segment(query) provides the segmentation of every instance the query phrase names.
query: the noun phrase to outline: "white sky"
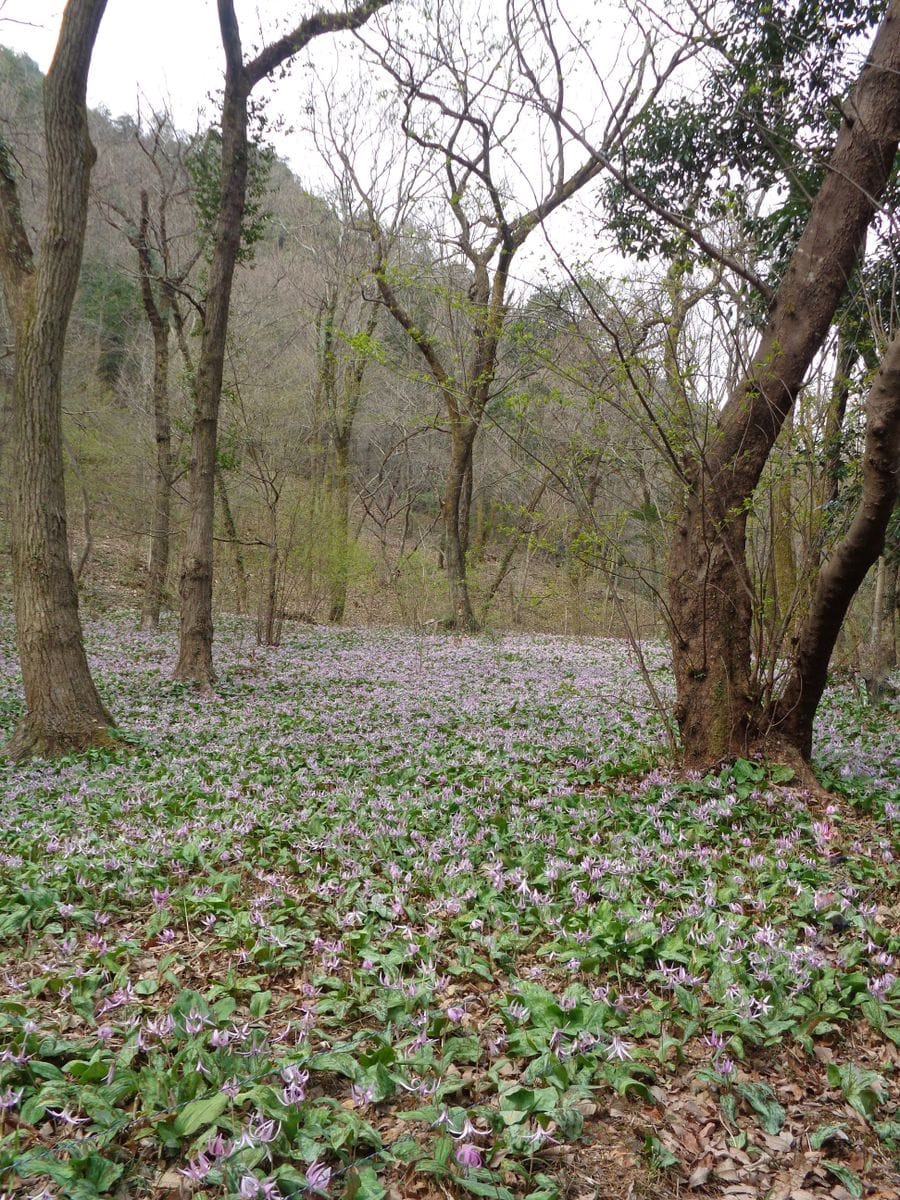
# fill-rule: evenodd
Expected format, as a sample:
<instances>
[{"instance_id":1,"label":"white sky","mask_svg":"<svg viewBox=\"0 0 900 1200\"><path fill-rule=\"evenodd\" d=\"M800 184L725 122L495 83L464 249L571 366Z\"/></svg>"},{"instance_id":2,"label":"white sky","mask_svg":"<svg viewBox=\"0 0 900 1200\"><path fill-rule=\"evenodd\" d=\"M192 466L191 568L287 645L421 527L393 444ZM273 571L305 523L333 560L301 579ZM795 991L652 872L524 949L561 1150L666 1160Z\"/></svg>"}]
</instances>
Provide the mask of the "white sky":
<instances>
[{"instance_id":1,"label":"white sky","mask_svg":"<svg viewBox=\"0 0 900 1200\"><path fill-rule=\"evenodd\" d=\"M109 0L99 33L91 65L87 100L92 107L106 106L113 115L135 114L139 93L152 105L169 102L179 125L192 126L195 112L205 105L208 93L219 85L222 77L222 58L214 0ZM50 64L64 6L61 0L0 0L0 43L29 54L44 72Z\"/></svg>"},{"instance_id":2,"label":"white sky","mask_svg":"<svg viewBox=\"0 0 900 1200\"><path fill-rule=\"evenodd\" d=\"M167 107L178 127L190 132L198 126L197 114L204 109L207 123L217 120L216 106L207 97L221 87L224 68L215 0L109 0L94 50L88 84L88 102L91 107L105 107L113 116L137 114L139 101L142 109ZM30 55L44 72L50 66L65 0L0 0L0 43ZM246 58L251 57L263 21L266 42L318 6L313 0L235 0ZM553 217L548 230L571 251L579 258L596 246L589 216L577 200ZM272 141L305 185L317 190L331 182L327 171L316 160L306 137L272 135ZM286 83L270 88L272 116L282 113L289 123L308 92L308 79L297 65ZM340 75L340 40L331 37L316 40L313 57L325 76ZM534 238L518 262L518 273L535 278L549 249L542 239ZM599 49L614 74L621 26L604 29ZM603 0L570 0L566 7L574 19L604 11ZM585 101L595 92L596 82L592 87L575 87Z\"/></svg>"}]
</instances>

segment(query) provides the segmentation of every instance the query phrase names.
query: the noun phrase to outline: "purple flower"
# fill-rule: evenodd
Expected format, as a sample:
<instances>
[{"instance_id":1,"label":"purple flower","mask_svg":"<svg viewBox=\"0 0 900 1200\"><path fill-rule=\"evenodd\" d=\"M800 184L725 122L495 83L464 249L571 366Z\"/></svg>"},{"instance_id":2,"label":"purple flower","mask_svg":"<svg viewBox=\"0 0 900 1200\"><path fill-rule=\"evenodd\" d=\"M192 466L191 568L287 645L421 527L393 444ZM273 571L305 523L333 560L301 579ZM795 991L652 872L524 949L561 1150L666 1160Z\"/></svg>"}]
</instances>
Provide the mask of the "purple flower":
<instances>
[{"instance_id":1,"label":"purple flower","mask_svg":"<svg viewBox=\"0 0 900 1200\"><path fill-rule=\"evenodd\" d=\"M305 1176L307 1188L311 1191L326 1191L332 1175L332 1169L316 1160L308 1166Z\"/></svg>"},{"instance_id":2,"label":"purple flower","mask_svg":"<svg viewBox=\"0 0 900 1200\"><path fill-rule=\"evenodd\" d=\"M473 1143L465 1142L457 1146L455 1153L456 1161L462 1166L467 1169L477 1168L482 1165L482 1153Z\"/></svg>"},{"instance_id":3,"label":"purple flower","mask_svg":"<svg viewBox=\"0 0 900 1200\"><path fill-rule=\"evenodd\" d=\"M189 1163L186 1168L180 1169L178 1173L182 1175L187 1179L193 1182L200 1182L205 1179L210 1170L211 1165L205 1154L201 1152L196 1159Z\"/></svg>"},{"instance_id":4,"label":"purple flower","mask_svg":"<svg viewBox=\"0 0 900 1200\"><path fill-rule=\"evenodd\" d=\"M607 1049L606 1054L607 1059L611 1061L615 1060L623 1061L633 1058L629 1046L624 1040L613 1034L610 1044Z\"/></svg>"}]
</instances>

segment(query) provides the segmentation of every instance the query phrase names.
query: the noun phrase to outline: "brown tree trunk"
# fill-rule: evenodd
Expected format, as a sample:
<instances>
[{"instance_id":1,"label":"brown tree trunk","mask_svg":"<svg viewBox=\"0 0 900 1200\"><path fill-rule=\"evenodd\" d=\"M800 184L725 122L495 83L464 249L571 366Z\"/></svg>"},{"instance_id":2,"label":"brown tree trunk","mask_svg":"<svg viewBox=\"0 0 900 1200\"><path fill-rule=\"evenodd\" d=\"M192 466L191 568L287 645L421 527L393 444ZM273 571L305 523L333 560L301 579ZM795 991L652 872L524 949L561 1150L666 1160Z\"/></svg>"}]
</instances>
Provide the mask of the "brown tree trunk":
<instances>
[{"instance_id":1,"label":"brown tree trunk","mask_svg":"<svg viewBox=\"0 0 900 1200\"><path fill-rule=\"evenodd\" d=\"M334 447L335 460L332 484L332 497L334 509L334 533L336 549L334 576L332 581L329 619L330 623L339 624L343 620L348 592L350 543L349 522L349 437L337 437Z\"/></svg>"},{"instance_id":2,"label":"brown tree trunk","mask_svg":"<svg viewBox=\"0 0 900 1200\"><path fill-rule=\"evenodd\" d=\"M237 24L229 3L220 4L220 20L227 65L222 117L221 198L215 227L213 256L210 267L195 385L195 398L189 476L189 521L180 582L181 613L179 654L173 678L192 682L201 689L209 689L215 680L212 652L213 634L212 603L213 577L214 502L218 422L231 291L240 246L248 167L247 102L251 85L245 74Z\"/></svg>"},{"instance_id":3,"label":"brown tree trunk","mask_svg":"<svg viewBox=\"0 0 900 1200\"><path fill-rule=\"evenodd\" d=\"M139 270L143 306L153 336L154 352L152 394L156 451L153 512L148 575L142 605L140 624L142 630L158 630L162 602L168 570L170 543L170 524L172 473L171 424L168 383L170 353L169 344L169 322L157 303L152 284L152 265L147 234L150 220L148 192L142 189L140 230L136 243L139 259Z\"/></svg>"},{"instance_id":4,"label":"brown tree trunk","mask_svg":"<svg viewBox=\"0 0 900 1200\"><path fill-rule=\"evenodd\" d=\"M452 429L451 452L443 503L443 523L449 598L449 611L446 624L450 628L468 632L474 631L477 626L469 595L466 565L466 533L463 521L465 500L465 480L471 469L472 448L477 426L467 422Z\"/></svg>"},{"instance_id":5,"label":"brown tree trunk","mask_svg":"<svg viewBox=\"0 0 900 1200\"><path fill-rule=\"evenodd\" d=\"M236 579L236 609L239 616L248 611L248 594L246 569L240 541L223 474L221 468L217 467L215 474L215 487L219 497L222 519L226 537L231 544L233 553Z\"/></svg>"},{"instance_id":6,"label":"brown tree trunk","mask_svg":"<svg viewBox=\"0 0 900 1200\"><path fill-rule=\"evenodd\" d=\"M11 156L0 142L0 265L7 307L15 326L16 363L13 406L14 446L12 521L13 590L26 710L6 751L14 760L34 755L55 756L109 742L111 720L92 681L84 649L76 589L68 551L61 426L61 373L66 331L77 284L85 235L90 173L96 155L88 137L85 89L91 54L106 0L70 0L64 13L56 52L44 84L48 192L44 236L39 257L35 261L21 217Z\"/></svg>"},{"instance_id":7,"label":"brown tree trunk","mask_svg":"<svg viewBox=\"0 0 900 1200\"><path fill-rule=\"evenodd\" d=\"M277 616L278 610L278 533L277 510L274 504L270 508L270 538L268 550L266 575L257 622L257 643L263 646L272 646L277 644L276 632L278 624Z\"/></svg>"},{"instance_id":8,"label":"brown tree trunk","mask_svg":"<svg viewBox=\"0 0 900 1200\"><path fill-rule=\"evenodd\" d=\"M824 438L824 521L821 539L823 543L832 508L838 497L840 486L843 423L850 391L850 375L856 356L856 351L851 339L843 329L839 329L836 353L835 371L826 419Z\"/></svg>"},{"instance_id":9,"label":"brown tree trunk","mask_svg":"<svg viewBox=\"0 0 900 1200\"><path fill-rule=\"evenodd\" d=\"M668 586L677 695L676 712L688 761L702 765L745 752L765 732L766 722L751 664L753 591L746 560L747 501L753 494L783 422L822 343L856 260L858 248L892 169L900 126L900 2L893 0L853 93L824 179L778 292L747 374L722 410L704 456L689 468L687 491L669 555ZM810 672L817 653L812 641L801 672L805 702L819 699ZM781 719L781 736L796 734L800 750L808 752L803 730Z\"/></svg>"},{"instance_id":10,"label":"brown tree trunk","mask_svg":"<svg viewBox=\"0 0 900 1200\"><path fill-rule=\"evenodd\" d=\"M181 624L179 654L174 678L194 682L201 690L210 688L215 679L212 654L213 632L212 616L214 493L218 422L228 319L233 278L240 247L248 171L248 100L254 87L321 34L357 28L389 0L366 0L356 8L340 13L315 12L289 32L263 48L245 65L233 0L218 0L219 22L226 62L226 70L221 125L222 142L220 203L215 226L197 373L189 482L189 523L181 575Z\"/></svg>"},{"instance_id":11,"label":"brown tree trunk","mask_svg":"<svg viewBox=\"0 0 900 1200\"><path fill-rule=\"evenodd\" d=\"M893 672L898 666L897 645L897 616L900 603L900 557L887 560L885 566L885 579L881 620L881 634L876 651L880 669L886 674Z\"/></svg>"},{"instance_id":12,"label":"brown tree trunk","mask_svg":"<svg viewBox=\"0 0 900 1200\"><path fill-rule=\"evenodd\" d=\"M773 731L808 758L811 753L814 715L825 686L831 653L850 604L871 565L877 560L884 545L885 533L900 492L900 332L890 342L870 390L866 406L867 420L862 496L851 527L820 572L809 613L803 626L785 692L775 709Z\"/></svg>"}]
</instances>

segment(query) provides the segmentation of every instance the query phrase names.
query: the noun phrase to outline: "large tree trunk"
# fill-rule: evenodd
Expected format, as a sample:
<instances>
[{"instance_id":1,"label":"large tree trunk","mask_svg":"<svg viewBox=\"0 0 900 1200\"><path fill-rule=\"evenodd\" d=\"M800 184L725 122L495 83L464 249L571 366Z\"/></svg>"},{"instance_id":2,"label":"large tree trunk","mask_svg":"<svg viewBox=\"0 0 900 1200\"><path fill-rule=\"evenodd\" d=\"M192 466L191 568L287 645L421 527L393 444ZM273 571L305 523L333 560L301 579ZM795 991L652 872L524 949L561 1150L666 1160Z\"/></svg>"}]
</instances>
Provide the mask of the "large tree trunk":
<instances>
[{"instance_id":1,"label":"large tree trunk","mask_svg":"<svg viewBox=\"0 0 900 1200\"><path fill-rule=\"evenodd\" d=\"M27 712L14 733L7 753L16 760L32 755L55 756L109 742L111 721L91 678L83 644L76 589L68 551L61 426L61 374L66 331L77 284L86 226L90 173L96 155L88 137L85 91L90 58L106 0L71 0L64 13L56 53L45 80L44 99L48 173L45 233L36 263L20 215L12 160L0 143L0 264L7 306L15 325L16 364L13 407L14 447L12 522L13 593Z\"/></svg>"},{"instance_id":2,"label":"large tree trunk","mask_svg":"<svg viewBox=\"0 0 900 1200\"><path fill-rule=\"evenodd\" d=\"M787 687L775 711L774 731L808 759L811 752L814 715L824 690L831 653L850 604L871 565L878 559L884 544L886 530L900 491L900 332L890 341L868 397L862 496L851 527L820 572L809 613L801 633Z\"/></svg>"},{"instance_id":3,"label":"large tree trunk","mask_svg":"<svg viewBox=\"0 0 900 1200\"><path fill-rule=\"evenodd\" d=\"M453 429L449 464L443 504L443 522L449 599L448 628L471 632L478 627L471 604L468 588L466 553L467 531L465 519L467 511L466 490L466 478L470 476L473 445L477 427L470 422Z\"/></svg>"},{"instance_id":4,"label":"large tree trunk","mask_svg":"<svg viewBox=\"0 0 900 1200\"><path fill-rule=\"evenodd\" d=\"M880 28L851 100L827 172L782 282L747 375L723 409L704 456L688 470L689 483L670 552L668 576L673 655L677 692L676 713L688 762L702 764L745 753L767 729L752 668L751 645L754 595L746 561L747 506L786 416L823 341L855 263L859 245L892 170L900 127L900 3L895 0ZM781 737L797 737L800 751L808 754L808 743L800 728L781 721ZM805 663L802 672L804 696L810 699L815 692Z\"/></svg>"}]
</instances>

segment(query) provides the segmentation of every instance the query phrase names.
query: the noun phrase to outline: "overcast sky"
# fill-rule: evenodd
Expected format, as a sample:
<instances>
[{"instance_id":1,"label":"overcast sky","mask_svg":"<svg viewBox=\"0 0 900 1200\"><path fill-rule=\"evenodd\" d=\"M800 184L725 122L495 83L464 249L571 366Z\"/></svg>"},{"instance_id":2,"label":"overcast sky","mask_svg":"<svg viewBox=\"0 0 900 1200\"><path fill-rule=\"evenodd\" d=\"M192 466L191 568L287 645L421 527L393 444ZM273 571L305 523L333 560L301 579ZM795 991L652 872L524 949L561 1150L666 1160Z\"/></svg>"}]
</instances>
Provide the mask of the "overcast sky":
<instances>
[{"instance_id":1,"label":"overcast sky","mask_svg":"<svg viewBox=\"0 0 900 1200\"><path fill-rule=\"evenodd\" d=\"M197 113L204 109L208 123L217 119L216 105L209 102L209 94L221 88L224 69L215 0L109 0L93 54L88 85L88 102L92 108L103 106L114 116L136 114L139 105L145 110L167 106L179 128L189 132L198 127ZM50 64L58 35L65 0L0 0L0 43L29 54L44 72ZM263 37L268 42L318 5L311 0L235 0L247 59ZM279 153L287 160L306 186L319 191L331 182L327 170L316 159L307 138L299 134L272 138ZM308 94L309 81L299 65L286 82L275 86L271 114L283 114L289 124ZM580 201L559 212L549 227L569 248L587 234L583 216L576 216ZM314 59L324 76L341 75L340 40L331 37L316 40ZM533 238L518 267L528 275L538 271L548 246ZM572 0L569 7L577 17L582 2L593 15L603 8L602 0ZM621 33L621 26L603 38L615 64L616 32ZM526 268L525 257L534 261Z\"/></svg>"},{"instance_id":2,"label":"overcast sky","mask_svg":"<svg viewBox=\"0 0 900 1200\"><path fill-rule=\"evenodd\" d=\"M91 66L87 97L92 108L104 105L115 115L135 113L139 93L157 108L161 101L171 102L178 124L193 125L193 114L205 104L207 94L221 84L222 62L214 0L110 0L100 29ZM45 72L53 55L64 5L61 0L0 0L0 43L29 54ZM252 15L257 5L241 5Z\"/></svg>"}]
</instances>

